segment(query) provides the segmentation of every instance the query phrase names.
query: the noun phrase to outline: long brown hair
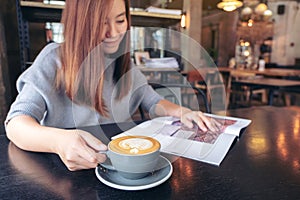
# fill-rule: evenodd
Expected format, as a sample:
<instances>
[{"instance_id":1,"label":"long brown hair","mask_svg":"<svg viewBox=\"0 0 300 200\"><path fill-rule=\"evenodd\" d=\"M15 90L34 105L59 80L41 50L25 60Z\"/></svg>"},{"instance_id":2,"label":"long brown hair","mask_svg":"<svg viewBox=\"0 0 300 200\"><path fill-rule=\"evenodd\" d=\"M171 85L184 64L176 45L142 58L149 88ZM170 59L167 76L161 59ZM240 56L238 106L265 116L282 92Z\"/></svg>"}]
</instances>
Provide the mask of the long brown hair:
<instances>
[{"instance_id":1,"label":"long brown hair","mask_svg":"<svg viewBox=\"0 0 300 200\"><path fill-rule=\"evenodd\" d=\"M77 103L91 106L103 116L108 116L108 112L102 96L105 65L103 59L95 59L89 55L101 43L101 36L103 31L102 27L103 27L108 14L112 7L114 0L66 0L66 5L62 15L62 19L61 21L64 25L64 43L62 43L61 54L62 67L57 74L57 88L64 88L66 93L71 100ZM131 80L130 76L125 75L130 69L130 50L129 39L130 21L129 0L124 0L126 9L126 15L128 23L127 31L120 45L118 52L119 57L116 59L113 77L114 84L118 82L117 87L117 98L120 99L127 94L131 85ZM97 53L102 58L104 55L100 48Z\"/></svg>"}]
</instances>

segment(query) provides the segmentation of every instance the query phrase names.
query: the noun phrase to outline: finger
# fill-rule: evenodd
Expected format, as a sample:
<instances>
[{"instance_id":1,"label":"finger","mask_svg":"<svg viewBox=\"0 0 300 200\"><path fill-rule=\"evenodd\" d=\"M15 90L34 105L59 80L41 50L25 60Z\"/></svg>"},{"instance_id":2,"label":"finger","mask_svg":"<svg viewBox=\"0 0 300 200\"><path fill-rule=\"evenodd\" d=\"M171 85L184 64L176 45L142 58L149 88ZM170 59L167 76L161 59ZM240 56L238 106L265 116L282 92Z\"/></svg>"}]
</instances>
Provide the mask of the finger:
<instances>
[{"instance_id":1,"label":"finger","mask_svg":"<svg viewBox=\"0 0 300 200\"><path fill-rule=\"evenodd\" d=\"M196 123L196 124L201 130L205 132L207 131L207 127L206 126L203 122L201 118L200 119L199 114L201 113L200 111L198 115L198 112L193 111L188 113L183 116L181 121L189 128L193 128L194 127L194 123Z\"/></svg>"},{"instance_id":2,"label":"finger","mask_svg":"<svg viewBox=\"0 0 300 200\"><path fill-rule=\"evenodd\" d=\"M93 163L98 163L98 161L97 152L89 146L88 145L84 145L81 151L79 152L78 152L80 157L87 160L88 162Z\"/></svg>"},{"instance_id":3,"label":"finger","mask_svg":"<svg viewBox=\"0 0 300 200\"><path fill-rule=\"evenodd\" d=\"M95 168L97 166L97 162L93 163L94 162L90 162L78 155L76 155L71 158L73 159L68 158L64 160L63 161L67 167L70 171L74 171L78 170L85 169Z\"/></svg>"},{"instance_id":4,"label":"finger","mask_svg":"<svg viewBox=\"0 0 300 200\"><path fill-rule=\"evenodd\" d=\"M223 119L220 123L220 120L217 120L211 117L208 117L208 119L209 119L212 126L213 126L216 131L218 131L222 130L223 122L224 124Z\"/></svg>"},{"instance_id":5,"label":"finger","mask_svg":"<svg viewBox=\"0 0 300 200\"><path fill-rule=\"evenodd\" d=\"M79 158L77 162L76 160L76 165L78 169L89 169L97 167L98 163L98 161L92 162L89 161L83 158Z\"/></svg>"},{"instance_id":6,"label":"finger","mask_svg":"<svg viewBox=\"0 0 300 200\"><path fill-rule=\"evenodd\" d=\"M220 131L222 128L223 124L218 121L214 119L212 120L214 121L212 121L217 130Z\"/></svg>"},{"instance_id":7,"label":"finger","mask_svg":"<svg viewBox=\"0 0 300 200\"><path fill-rule=\"evenodd\" d=\"M210 124L207 125L209 129L209 130L214 131L214 132L219 131L219 127L217 121L210 117L207 117Z\"/></svg>"},{"instance_id":8,"label":"finger","mask_svg":"<svg viewBox=\"0 0 300 200\"><path fill-rule=\"evenodd\" d=\"M67 168L71 171L74 171L88 169L92 169L97 167L98 165L98 163L85 163L87 164L79 163L81 164L76 164L71 167L69 167Z\"/></svg>"},{"instance_id":9,"label":"finger","mask_svg":"<svg viewBox=\"0 0 300 200\"><path fill-rule=\"evenodd\" d=\"M73 147L67 158L70 157L70 160L77 161L78 157L82 158L91 163L97 163L96 151L88 145L87 141L87 137L83 136L84 132L76 131L77 137L78 135L77 141L73 146ZM89 133L85 134L88 135Z\"/></svg>"},{"instance_id":10,"label":"finger","mask_svg":"<svg viewBox=\"0 0 300 200\"><path fill-rule=\"evenodd\" d=\"M107 157L105 154L101 153L97 153L96 155L97 157L97 161L98 163L102 163L106 161Z\"/></svg>"},{"instance_id":11,"label":"finger","mask_svg":"<svg viewBox=\"0 0 300 200\"><path fill-rule=\"evenodd\" d=\"M205 132L209 130L207 130L207 125L199 115L197 116L195 116L193 120L201 130Z\"/></svg>"},{"instance_id":12,"label":"finger","mask_svg":"<svg viewBox=\"0 0 300 200\"><path fill-rule=\"evenodd\" d=\"M211 117L209 117L209 119L211 122L213 124L217 126L221 126L221 123L215 119Z\"/></svg>"},{"instance_id":13,"label":"finger","mask_svg":"<svg viewBox=\"0 0 300 200\"><path fill-rule=\"evenodd\" d=\"M215 123L211 121L211 119L207 117L202 113L198 113L198 115L201 119L201 122L204 123L207 128L212 131L216 131L218 130L215 125Z\"/></svg>"},{"instance_id":14,"label":"finger","mask_svg":"<svg viewBox=\"0 0 300 200\"><path fill-rule=\"evenodd\" d=\"M193 121L192 123L193 120L185 116L186 117L182 117L181 120L182 123L189 128L193 128Z\"/></svg>"},{"instance_id":15,"label":"finger","mask_svg":"<svg viewBox=\"0 0 300 200\"><path fill-rule=\"evenodd\" d=\"M107 150L107 146L105 145L99 140L88 132L83 132L82 130L81 134L82 138L84 141L82 150L83 149L82 153L80 150L79 154L82 158L87 160L87 161L92 163L94 164L98 163L103 162L106 160L106 155L104 154L99 154L98 152Z\"/></svg>"},{"instance_id":16,"label":"finger","mask_svg":"<svg viewBox=\"0 0 300 200\"><path fill-rule=\"evenodd\" d=\"M84 131L80 131L80 134L89 146L95 150L96 152L103 151L107 150L107 146L101 142L98 138L94 137L93 135L89 133Z\"/></svg>"}]
</instances>

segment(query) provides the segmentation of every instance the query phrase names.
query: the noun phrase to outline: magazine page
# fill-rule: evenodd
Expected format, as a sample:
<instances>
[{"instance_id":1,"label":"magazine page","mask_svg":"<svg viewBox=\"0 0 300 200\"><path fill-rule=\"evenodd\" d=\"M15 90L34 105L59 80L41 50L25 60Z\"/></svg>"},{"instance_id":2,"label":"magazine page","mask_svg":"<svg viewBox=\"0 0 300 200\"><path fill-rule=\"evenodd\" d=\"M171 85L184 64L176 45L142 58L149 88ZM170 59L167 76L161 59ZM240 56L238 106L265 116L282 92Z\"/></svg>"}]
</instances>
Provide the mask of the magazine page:
<instances>
[{"instance_id":1,"label":"magazine page","mask_svg":"<svg viewBox=\"0 0 300 200\"><path fill-rule=\"evenodd\" d=\"M206 116L211 117L218 121L222 124L223 124L223 128L222 132L235 135L235 136L239 136L241 129L242 129L248 126L251 122L251 120L247 119L232 117L226 116L222 116L211 114L205 113Z\"/></svg>"},{"instance_id":2,"label":"magazine page","mask_svg":"<svg viewBox=\"0 0 300 200\"><path fill-rule=\"evenodd\" d=\"M154 137L161 143L161 152L167 153L192 159L216 165L220 165L227 153L234 140L238 136L241 129L249 125L251 122L250 120L238 118L219 116L207 114L207 116L212 117L224 125L221 130L217 132L210 132L212 131L202 132L196 125L192 128L188 128L181 123L179 119L171 117L160 117L142 123L131 129L111 138L113 139L126 135L140 135Z\"/></svg>"}]
</instances>

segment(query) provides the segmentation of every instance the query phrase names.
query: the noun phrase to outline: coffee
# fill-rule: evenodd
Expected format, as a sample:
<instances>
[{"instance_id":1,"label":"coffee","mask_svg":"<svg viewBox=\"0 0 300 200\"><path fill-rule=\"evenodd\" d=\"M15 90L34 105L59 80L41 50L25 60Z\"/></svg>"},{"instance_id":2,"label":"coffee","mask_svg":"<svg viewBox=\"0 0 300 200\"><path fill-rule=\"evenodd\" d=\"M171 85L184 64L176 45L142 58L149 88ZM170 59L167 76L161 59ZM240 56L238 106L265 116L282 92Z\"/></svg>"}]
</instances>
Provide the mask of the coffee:
<instances>
[{"instance_id":1,"label":"coffee","mask_svg":"<svg viewBox=\"0 0 300 200\"><path fill-rule=\"evenodd\" d=\"M110 142L109 147L110 150L117 153L129 155L141 155L150 153L156 151L161 148L160 147L160 143L156 140L150 137L138 136L123 136L125 137L117 138Z\"/></svg>"},{"instance_id":2,"label":"coffee","mask_svg":"<svg viewBox=\"0 0 300 200\"><path fill-rule=\"evenodd\" d=\"M105 167L109 169L118 171L119 174L125 178L130 179L137 179L142 178L150 174L157 169L157 164L160 157L160 150L161 146L159 142L155 139L150 137L140 136L124 136L113 140L109 142L108 147L108 151L105 152L111 164L101 164Z\"/></svg>"}]
</instances>

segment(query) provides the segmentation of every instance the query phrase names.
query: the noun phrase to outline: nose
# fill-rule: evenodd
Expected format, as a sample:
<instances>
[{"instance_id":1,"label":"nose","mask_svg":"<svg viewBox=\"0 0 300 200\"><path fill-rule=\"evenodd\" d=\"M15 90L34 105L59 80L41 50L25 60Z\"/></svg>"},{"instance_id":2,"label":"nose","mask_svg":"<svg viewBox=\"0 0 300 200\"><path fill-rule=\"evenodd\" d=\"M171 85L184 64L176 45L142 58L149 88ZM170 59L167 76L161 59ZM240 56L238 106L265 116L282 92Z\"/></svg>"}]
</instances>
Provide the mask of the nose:
<instances>
[{"instance_id":1,"label":"nose","mask_svg":"<svg viewBox=\"0 0 300 200\"><path fill-rule=\"evenodd\" d=\"M106 38L111 38L116 36L118 32L116 27L113 23L109 23L108 25L107 23L107 27L105 35Z\"/></svg>"}]
</instances>

